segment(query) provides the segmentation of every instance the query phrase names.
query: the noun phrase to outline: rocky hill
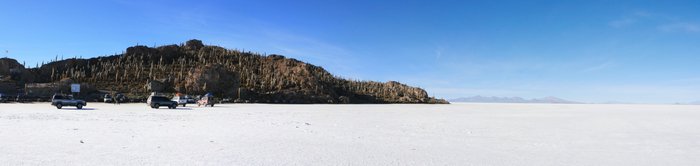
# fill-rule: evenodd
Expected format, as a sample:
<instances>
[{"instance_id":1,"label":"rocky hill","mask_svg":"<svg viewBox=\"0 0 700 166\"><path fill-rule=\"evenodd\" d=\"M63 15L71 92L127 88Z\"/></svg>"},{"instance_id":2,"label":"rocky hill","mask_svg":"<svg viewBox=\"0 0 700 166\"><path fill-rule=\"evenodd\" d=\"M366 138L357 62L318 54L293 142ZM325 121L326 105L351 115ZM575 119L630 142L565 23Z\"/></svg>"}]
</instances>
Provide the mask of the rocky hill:
<instances>
[{"instance_id":1,"label":"rocky hill","mask_svg":"<svg viewBox=\"0 0 700 166\"><path fill-rule=\"evenodd\" d=\"M430 97L425 90L393 81L383 82L349 80L334 76L321 67L278 55L265 55L205 45L200 40L191 40L179 45L168 45L156 47L138 46L129 47L122 54L86 59L76 59L54 60L37 68L26 69L15 60L6 58L0 60L0 79L4 84L12 83L19 87L34 83L54 83L62 85L73 82L82 84L83 94L95 94L99 92L111 91L124 93L131 97L142 98L151 92L197 94L212 92L217 96L239 102L284 103L447 103L447 101Z\"/></svg>"}]
</instances>

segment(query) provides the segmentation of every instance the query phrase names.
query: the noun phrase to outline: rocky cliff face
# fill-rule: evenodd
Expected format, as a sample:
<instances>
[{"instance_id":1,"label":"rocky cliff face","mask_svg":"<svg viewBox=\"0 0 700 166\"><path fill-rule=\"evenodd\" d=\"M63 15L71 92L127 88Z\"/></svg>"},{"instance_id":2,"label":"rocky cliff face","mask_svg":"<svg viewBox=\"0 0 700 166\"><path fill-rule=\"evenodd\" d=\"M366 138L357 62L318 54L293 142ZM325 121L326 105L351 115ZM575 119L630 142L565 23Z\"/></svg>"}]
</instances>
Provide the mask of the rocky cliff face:
<instances>
[{"instance_id":1,"label":"rocky cliff face","mask_svg":"<svg viewBox=\"0 0 700 166\"><path fill-rule=\"evenodd\" d=\"M29 70L25 69L23 65L13 59L5 58L0 58L0 93L8 93L13 94L18 92L17 90L24 84L29 82L33 82L35 77Z\"/></svg>"},{"instance_id":2,"label":"rocky cliff face","mask_svg":"<svg viewBox=\"0 0 700 166\"><path fill-rule=\"evenodd\" d=\"M0 81L9 81L30 82L34 80L33 76L24 66L14 59L6 58L0 58Z\"/></svg>"},{"instance_id":3,"label":"rocky cliff face","mask_svg":"<svg viewBox=\"0 0 700 166\"><path fill-rule=\"evenodd\" d=\"M146 84L157 82L160 87L157 91L168 93L177 92L195 94L206 92L212 92L221 97L235 99L242 102L289 103L447 103L446 101L429 97L423 89L412 87L393 81L388 82L358 81L346 80L332 75L321 67L309 64L279 55L271 55L265 56L253 53L227 49L216 46L208 46L197 40L190 40L184 44L155 47L139 46L129 47L123 54L87 59L70 59L51 62L38 68L26 70L33 82L55 82L65 78L106 90L122 92L132 96L146 96L152 89ZM0 74L5 67L2 63Z\"/></svg>"}]
</instances>

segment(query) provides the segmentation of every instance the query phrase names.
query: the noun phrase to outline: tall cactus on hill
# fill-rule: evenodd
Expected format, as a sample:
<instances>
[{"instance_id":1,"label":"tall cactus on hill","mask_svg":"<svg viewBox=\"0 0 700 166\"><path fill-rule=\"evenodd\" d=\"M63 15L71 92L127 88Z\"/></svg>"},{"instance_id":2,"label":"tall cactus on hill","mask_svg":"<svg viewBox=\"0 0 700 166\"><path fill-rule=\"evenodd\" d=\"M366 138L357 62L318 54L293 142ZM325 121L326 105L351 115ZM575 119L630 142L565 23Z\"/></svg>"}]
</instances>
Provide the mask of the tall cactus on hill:
<instances>
[{"instance_id":1,"label":"tall cactus on hill","mask_svg":"<svg viewBox=\"0 0 700 166\"><path fill-rule=\"evenodd\" d=\"M250 52L231 50L216 46L208 46L197 40L191 40L182 45L169 45L157 47L137 46L127 48L125 52L117 55L87 59L71 59L50 62L34 70L38 82L55 82L62 78L71 78L76 81L85 83L122 92L137 93L149 93L143 84L152 80L166 79L172 81L172 88L186 93L202 93L206 91L216 91L220 97L263 102L314 103L442 103L446 101L429 97L423 89L408 86L394 81L386 82L362 81L350 80L334 76L321 67L309 64L279 55L262 55ZM207 83L207 89L201 88Z\"/></svg>"}]
</instances>

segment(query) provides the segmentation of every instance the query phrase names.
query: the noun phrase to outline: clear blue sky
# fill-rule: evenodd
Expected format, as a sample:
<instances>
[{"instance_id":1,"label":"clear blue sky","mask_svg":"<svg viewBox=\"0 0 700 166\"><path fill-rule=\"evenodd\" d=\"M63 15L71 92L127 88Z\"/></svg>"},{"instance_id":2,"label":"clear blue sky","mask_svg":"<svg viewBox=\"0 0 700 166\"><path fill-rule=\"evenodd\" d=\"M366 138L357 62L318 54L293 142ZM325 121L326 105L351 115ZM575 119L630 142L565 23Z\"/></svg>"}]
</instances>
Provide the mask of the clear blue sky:
<instances>
[{"instance_id":1,"label":"clear blue sky","mask_svg":"<svg viewBox=\"0 0 700 166\"><path fill-rule=\"evenodd\" d=\"M443 98L479 95L535 97L555 96L567 99L588 102L620 101L624 102L657 103L700 101L700 1L599 1L593 0L571 1L336 1L158 1L122 0L86 1L22 1L0 2L0 55L18 59L30 66L58 57L92 57L120 53L127 47L138 44L149 45L179 44L189 39L201 39L207 44L271 54L276 53L322 66L334 74L348 78L381 81L395 80L424 88L432 95Z\"/></svg>"}]
</instances>

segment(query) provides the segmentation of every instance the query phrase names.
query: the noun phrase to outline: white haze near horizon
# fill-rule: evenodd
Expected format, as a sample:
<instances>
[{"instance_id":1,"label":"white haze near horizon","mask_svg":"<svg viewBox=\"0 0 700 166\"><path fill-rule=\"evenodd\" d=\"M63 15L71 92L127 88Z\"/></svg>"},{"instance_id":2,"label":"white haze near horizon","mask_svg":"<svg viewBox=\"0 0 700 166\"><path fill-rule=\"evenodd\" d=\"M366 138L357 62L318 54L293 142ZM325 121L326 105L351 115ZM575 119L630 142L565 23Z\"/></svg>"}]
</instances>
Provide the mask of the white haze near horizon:
<instances>
[{"instance_id":1,"label":"white haze near horizon","mask_svg":"<svg viewBox=\"0 0 700 166\"><path fill-rule=\"evenodd\" d=\"M616 87L620 89L608 88L598 88L594 91L566 90L566 89L561 90L537 88L537 90L519 89L510 89L510 87L505 87L502 89L485 89L463 88L424 88L432 95L438 95L447 99L467 98L476 96L491 97L520 97L526 99L533 99L549 97L554 97L576 102L589 103L618 103L641 104L679 104L700 103L700 97L700 83L698 86L680 87ZM608 93L603 93L599 91L605 91Z\"/></svg>"}]
</instances>

